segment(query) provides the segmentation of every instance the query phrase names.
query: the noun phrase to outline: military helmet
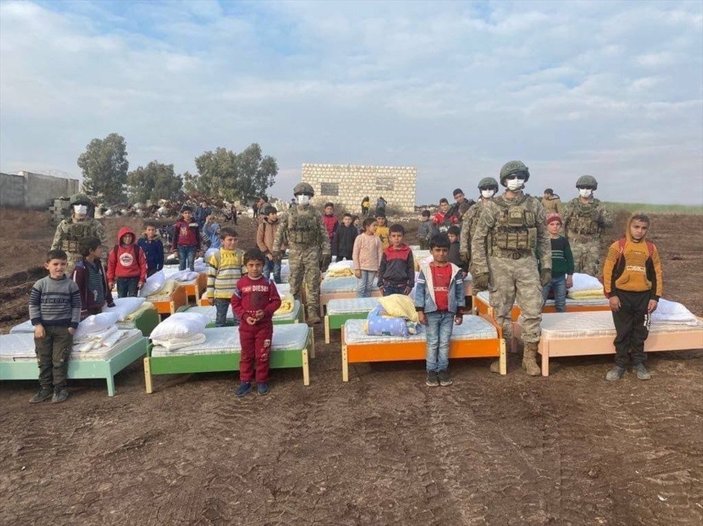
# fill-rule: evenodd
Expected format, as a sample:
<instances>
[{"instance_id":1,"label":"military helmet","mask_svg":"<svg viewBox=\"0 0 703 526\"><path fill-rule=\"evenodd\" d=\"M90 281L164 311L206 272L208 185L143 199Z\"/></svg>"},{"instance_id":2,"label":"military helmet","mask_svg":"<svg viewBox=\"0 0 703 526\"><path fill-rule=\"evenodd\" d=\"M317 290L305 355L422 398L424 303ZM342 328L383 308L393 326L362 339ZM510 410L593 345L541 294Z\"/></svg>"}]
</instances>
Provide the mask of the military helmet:
<instances>
[{"instance_id":1,"label":"military helmet","mask_svg":"<svg viewBox=\"0 0 703 526\"><path fill-rule=\"evenodd\" d=\"M522 173L526 175L525 180L526 182L529 178L529 170L527 166L521 161L513 160L515 161L510 161L503 165L500 171L500 183L504 186L506 185L505 181L509 176Z\"/></svg>"},{"instance_id":2,"label":"military helmet","mask_svg":"<svg viewBox=\"0 0 703 526\"><path fill-rule=\"evenodd\" d=\"M314 196L314 190L310 183L302 182L297 184L294 188L294 195L305 194L312 196Z\"/></svg>"},{"instance_id":3,"label":"military helmet","mask_svg":"<svg viewBox=\"0 0 703 526\"><path fill-rule=\"evenodd\" d=\"M69 203L70 206L79 205L92 206L93 204L90 198L86 194L82 193L78 193L71 196Z\"/></svg>"},{"instance_id":4,"label":"military helmet","mask_svg":"<svg viewBox=\"0 0 703 526\"><path fill-rule=\"evenodd\" d=\"M576 183L576 188L589 188L596 191L598 185L597 181L594 176L588 175L584 175L579 177Z\"/></svg>"},{"instance_id":5,"label":"military helmet","mask_svg":"<svg viewBox=\"0 0 703 526\"><path fill-rule=\"evenodd\" d=\"M492 177L485 177L480 180L478 187L479 190L490 189L494 189L497 191L499 187L498 182Z\"/></svg>"}]
</instances>

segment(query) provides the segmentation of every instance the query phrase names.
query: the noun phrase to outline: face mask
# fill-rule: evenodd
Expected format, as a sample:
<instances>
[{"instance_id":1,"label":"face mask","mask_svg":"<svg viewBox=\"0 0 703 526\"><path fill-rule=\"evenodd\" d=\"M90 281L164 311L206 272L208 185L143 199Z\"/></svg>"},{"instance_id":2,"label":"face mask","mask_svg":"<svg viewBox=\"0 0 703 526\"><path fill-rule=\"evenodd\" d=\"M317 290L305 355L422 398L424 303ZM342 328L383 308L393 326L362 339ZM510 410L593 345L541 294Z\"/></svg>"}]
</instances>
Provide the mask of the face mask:
<instances>
[{"instance_id":1,"label":"face mask","mask_svg":"<svg viewBox=\"0 0 703 526\"><path fill-rule=\"evenodd\" d=\"M579 196L584 198L588 198L591 197L592 193L592 189L588 188L579 188Z\"/></svg>"},{"instance_id":2,"label":"face mask","mask_svg":"<svg viewBox=\"0 0 703 526\"><path fill-rule=\"evenodd\" d=\"M86 216L87 214L87 206L85 205L73 205L74 213L78 216Z\"/></svg>"},{"instance_id":3,"label":"face mask","mask_svg":"<svg viewBox=\"0 0 703 526\"><path fill-rule=\"evenodd\" d=\"M511 191L515 191L523 188L524 186L524 180L523 180L516 178L508 178L506 181L507 185L507 189Z\"/></svg>"},{"instance_id":4,"label":"face mask","mask_svg":"<svg viewBox=\"0 0 703 526\"><path fill-rule=\"evenodd\" d=\"M481 193L482 198L487 199L489 199L493 197L495 193L495 190L491 189L483 189L482 188Z\"/></svg>"},{"instance_id":5,"label":"face mask","mask_svg":"<svg viewBox=\"0 0 703 526\"><path fill-rule=\"evenodd\" d=\"M309 204L310 200L310 196L304 194L300 194L296 196L297 203L302 206Z\"/></svg>"}]
</instances>

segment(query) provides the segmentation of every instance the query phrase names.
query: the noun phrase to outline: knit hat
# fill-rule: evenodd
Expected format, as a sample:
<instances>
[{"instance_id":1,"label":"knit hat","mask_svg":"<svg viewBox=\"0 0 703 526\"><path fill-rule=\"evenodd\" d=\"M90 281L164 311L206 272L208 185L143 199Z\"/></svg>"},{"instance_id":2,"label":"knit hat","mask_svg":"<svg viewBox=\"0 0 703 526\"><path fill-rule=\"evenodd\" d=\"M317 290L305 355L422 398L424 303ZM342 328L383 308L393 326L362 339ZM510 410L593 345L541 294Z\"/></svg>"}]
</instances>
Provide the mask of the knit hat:
<instances>
[{"instance_id":1,"label":"knit hat","mask_svg":"<svg viewBox=\"0 0 703 526\"><path fill-rule=\"evenodd\" d=\"M556 212L553 212L546 215L546 223L547 225L554 221L558 221L561 224L563 224L562 218L561 218L560 214Z\"/></svg>"}]
</instances>

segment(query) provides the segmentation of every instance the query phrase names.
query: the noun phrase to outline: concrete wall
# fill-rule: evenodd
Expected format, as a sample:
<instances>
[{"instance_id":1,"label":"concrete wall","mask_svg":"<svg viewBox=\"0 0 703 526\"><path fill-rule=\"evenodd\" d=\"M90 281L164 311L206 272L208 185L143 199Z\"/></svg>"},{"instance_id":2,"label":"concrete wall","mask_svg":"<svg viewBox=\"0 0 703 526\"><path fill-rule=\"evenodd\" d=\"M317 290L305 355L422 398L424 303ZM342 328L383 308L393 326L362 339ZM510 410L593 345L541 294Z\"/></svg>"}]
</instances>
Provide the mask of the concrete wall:
<instances>
[{"instance_id":1,"label":"concrete wall","mask_svg":"<svg viewBox=\"0 0 703 526\"><path fill-rule=\"evenodd\" d=\"M79 191L79 180L63 178L28 172L20 172L19 175L0 173L0 206L35 208L43 208L49 206L55 197L69 196Z\"/></svg>"},{"instance_id":2,"label":"concrete wall","mask_svg":"<svg viewBox=\"0 0 703 526\"><path fill-rule=\"evenodd\" d=\"M388 203L388 207L407 212L413 212L415 205L417 171L415 167L316 164L302 164L302 181L311 184L315 191L314 204L319 204L330 201L347 209L354 212L360 212L360 203L364 196L370 196L372 210L378 197L383 196Z\"/></svg>"}]
</instances>

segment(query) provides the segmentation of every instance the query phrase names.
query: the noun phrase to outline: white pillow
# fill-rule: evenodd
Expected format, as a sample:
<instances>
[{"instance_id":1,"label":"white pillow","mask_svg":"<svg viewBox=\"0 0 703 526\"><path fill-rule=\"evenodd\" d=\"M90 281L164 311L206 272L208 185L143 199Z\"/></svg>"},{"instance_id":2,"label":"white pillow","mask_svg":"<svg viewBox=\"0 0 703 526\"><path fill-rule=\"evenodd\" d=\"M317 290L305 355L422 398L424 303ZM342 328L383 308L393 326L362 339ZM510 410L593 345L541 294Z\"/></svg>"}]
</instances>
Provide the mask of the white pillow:
<instances>
[{"instance_id":1,"label":"white pillow","mask_svg":"<svg viewBox=\"0 0 703 526\"><path fill-rule=\"evenodd\" d=\"M87 335L104 331L115 325L120 317L117 312L103 312L99 314L88 316L87 318L80 322L73 339L79 339Z\"/></svg>"},{"instance_id":2,"label":"white pillow","mask_svg":"<svg viewBox=\"0 0 703 526\"><path fill-rule=\"evenodd\" d=\"M199 275L198 272L194 272L189 270L183 270L174 273L168 276L169 279L181 282L188 282L197 279Z\"/></svg>"},{"instance_id":3,"label":"white pillow","mask_svg":"<svg viewBox=\"0 0 703 526\"><path fill-rule=\"evenodd\" d=\"M119 321L123 321L131 314L140 308L146 299L142 297L124 297L114 299L115 307L103 307L103 313L108 312L117 312Z\"/></svg>"},{"instance_id":4,"label":"white pillow","mask_svg":"<svg viewBox=\"0 0 703 526\"><path fill-rule=\"evenodd\" d=\"M172 315L155 327L151 334L152 340L165 340L178 339L186 337L191 337L199 333L203 333L206 326L210 321L208 317L200 313L180 312Z\"/></svg>"},{"instance_id":5,"label":"white pillow","mask_svg":"<svg viewBox=\"0 0 703 526\"><path fill-rule=\"evenodd\" d=\"M141 297L146 297L154 294L161 290L164 286L166 279L162 269L151 276L147 278L146 282L141 289L139 295Z\"/></svg>"},{"instance_id":6,"label":"white pillow","mask_svg":"<svg viewBox=\"0 0 703 526\"><path fill-rule=\"evenodd\" d=\"M602 290L603 286L601 282L595 277L582 273L573 273L573 287L569 289L571 292L587 290Z\"/></svg>"}]
</instances>

